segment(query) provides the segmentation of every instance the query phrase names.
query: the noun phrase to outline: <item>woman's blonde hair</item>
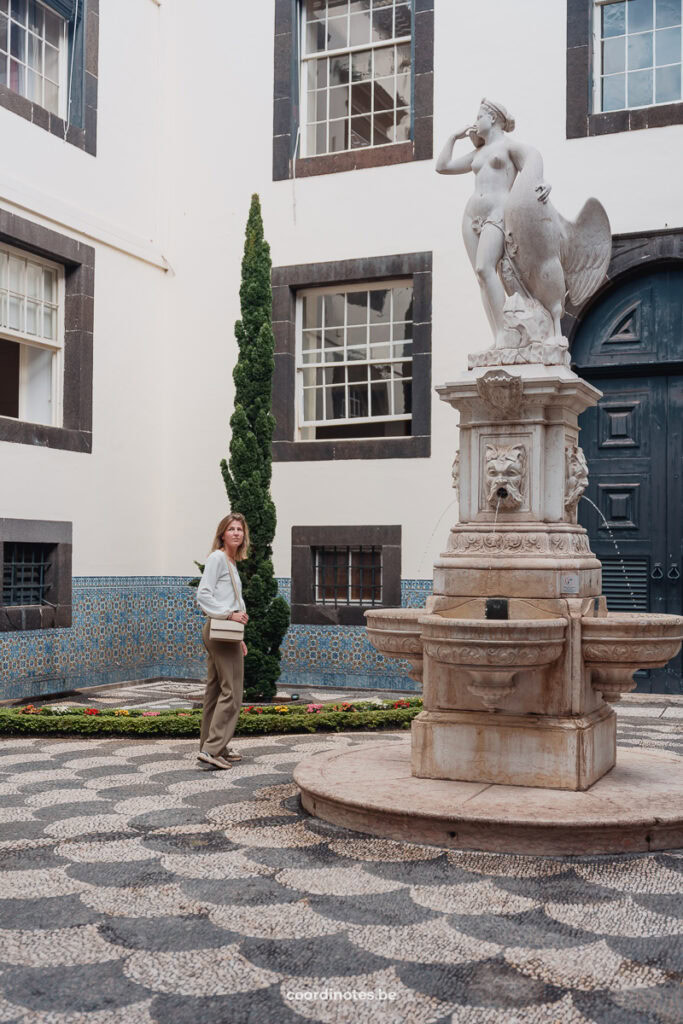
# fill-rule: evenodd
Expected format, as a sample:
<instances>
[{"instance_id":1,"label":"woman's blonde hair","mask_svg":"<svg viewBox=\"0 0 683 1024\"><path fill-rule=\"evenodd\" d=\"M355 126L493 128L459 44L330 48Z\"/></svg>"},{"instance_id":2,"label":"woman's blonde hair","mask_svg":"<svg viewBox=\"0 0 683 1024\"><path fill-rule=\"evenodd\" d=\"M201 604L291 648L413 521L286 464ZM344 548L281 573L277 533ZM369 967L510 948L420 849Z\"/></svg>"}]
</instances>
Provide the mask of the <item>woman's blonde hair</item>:
<instances>
[{"instance_id":1,"label":"woman's blonde hair","mask_svg":"<svg viewBox=\"0 0 683 1024\"><path fill-rule=\"evenodd\" d=\"M249 553L250 539L248 526L244 516L240 513L230 513L222 519L217 526L211 550L212 551L223 549L223 536L226 530L232 522L237 521L243 526L244 534L244 538L242 543L235 554L235 561L247 559Z\"/></svg>"}]
</instances>

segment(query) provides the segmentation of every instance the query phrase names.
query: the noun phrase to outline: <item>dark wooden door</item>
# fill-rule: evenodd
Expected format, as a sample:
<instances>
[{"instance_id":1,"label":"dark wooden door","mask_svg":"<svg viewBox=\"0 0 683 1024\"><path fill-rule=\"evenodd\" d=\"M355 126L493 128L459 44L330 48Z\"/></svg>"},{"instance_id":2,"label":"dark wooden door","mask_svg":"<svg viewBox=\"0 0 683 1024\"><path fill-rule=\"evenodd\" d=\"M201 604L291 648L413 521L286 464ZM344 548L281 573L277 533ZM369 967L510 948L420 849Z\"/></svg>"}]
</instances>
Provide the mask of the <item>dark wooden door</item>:
<instances>
[{"instance_id":1,"label":"dark wooden door","mask_svg":"<svg viewBox=\"0 0 683 1024\"><path fill-rule=\"evenodd\" d=\"M683 378L678 361L683 355L682 312L683 304L683 273L674 271L650 273L613 289L587 316L577 336L573 351L577 371L603 392L601 403L581 416L581 443L589 463L590 479L586 495L599 509L599 514L586 500L580 503L579 520L589 531L592 548L603 563L603 590L610 610L683 613L682 514L683 503L681 421L683 414ZM665 668L638 674L638 689L647 692L683 692L681 655Z\"/></svg>"}]
</instances>

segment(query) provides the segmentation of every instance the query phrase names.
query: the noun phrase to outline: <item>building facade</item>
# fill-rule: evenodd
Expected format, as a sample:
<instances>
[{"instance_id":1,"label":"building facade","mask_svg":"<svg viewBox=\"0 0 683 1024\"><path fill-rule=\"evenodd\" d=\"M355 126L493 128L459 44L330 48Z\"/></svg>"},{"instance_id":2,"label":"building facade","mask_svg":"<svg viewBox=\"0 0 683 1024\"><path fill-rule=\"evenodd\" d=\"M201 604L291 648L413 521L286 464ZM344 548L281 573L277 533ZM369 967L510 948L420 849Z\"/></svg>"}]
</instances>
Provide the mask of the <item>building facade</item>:
<instances>
[{"instance_id":1,"label":"building facade","mask_svg":"<svg viewBox=\"0 0 683 1024\"><path fill-rule=\"evenodd\" d=\"M363 610L375 604L421 606L430 592L431 566L458 514L450 473L458 425L433 388L464 371L468 353L488 345L488 328L459 230L472 179L434 174L434 158L450 135L472 123L483 95L505 104L517 121L516 135L541 150L555 205L572 218L589 194L604 201L615 233L609 279L585 309L571 309L565 322L575 365L605 396L583 424L593 499L610 528L587 506L581 517L604 564L605 591L614 609L681 610L681 408L683 353L683 203L677 170L683 151L681 0L490 0L474 5L436 0L259 0L242 4L203 0L190 15L180 0L0 0L0 119L7 155L0 177L0 540L4 579L0 608L0 700L159 675L197 677L204 671L198 616L188 582L227 506L218 463L228 449L242 237L251 193L259 192L273 259L273 307L276 347L273 493L279 515L274 565L293 617L283 652L283 683L415 687L403 664L385 664L364 641ZM680 664L642 678L642 689L680 691Z\"/></svg>"}]
</instances>

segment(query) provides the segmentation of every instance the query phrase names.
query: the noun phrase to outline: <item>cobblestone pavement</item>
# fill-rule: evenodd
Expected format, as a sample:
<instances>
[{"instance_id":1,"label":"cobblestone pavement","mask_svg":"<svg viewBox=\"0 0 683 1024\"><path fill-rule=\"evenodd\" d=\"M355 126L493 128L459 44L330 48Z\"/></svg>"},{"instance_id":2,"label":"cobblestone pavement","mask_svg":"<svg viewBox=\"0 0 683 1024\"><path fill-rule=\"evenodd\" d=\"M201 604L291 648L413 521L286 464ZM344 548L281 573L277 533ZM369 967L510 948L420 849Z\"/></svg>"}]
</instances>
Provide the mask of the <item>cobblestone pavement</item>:
<instances>
[{"instance_id":1,"label":"cobblestone pavement","mask_svg":"<svg viewBox=\"0 0 683 1024\"><path fill-rule=\"evenodd\" d=\"M93 707L98 709L115 708L160 709L164 708L185 709L201 706L205 687L205 680L151 680L147 681L135 681L102 687L91 687L69 692L66 696L38 697L30 699L37 706ZM342 690L325 687L294 686L278 692L274 701L296 699L301 703L322 701L353 700L382 700L391 697L420 696L414 691L370 690ZM28 703L28 699L3 702L8 706L17 706Z\"/></svg>"},{"instance_id":2,"label":"cobblestone pavement","mask_svg":"<svg viewBox=\"0 0 683 1024\"><path fill-rule=\"evenodd\" d=\"M313 820L300 810L291 772L298 760L312 752L377 741L377 735L252 737L237 742L245 758L229 772L201 770L192 741L15 739L0 742L0 1021L48 1024L287 1024L308 1021L366 1024L679 1024L683 1018L683 853L557 859L457 852L366 837ZM620 726L620 745L655 746L682 754L681 720L625 715ZM399 735L385 734L388 745Z\"/></svg>"}]
</instances>

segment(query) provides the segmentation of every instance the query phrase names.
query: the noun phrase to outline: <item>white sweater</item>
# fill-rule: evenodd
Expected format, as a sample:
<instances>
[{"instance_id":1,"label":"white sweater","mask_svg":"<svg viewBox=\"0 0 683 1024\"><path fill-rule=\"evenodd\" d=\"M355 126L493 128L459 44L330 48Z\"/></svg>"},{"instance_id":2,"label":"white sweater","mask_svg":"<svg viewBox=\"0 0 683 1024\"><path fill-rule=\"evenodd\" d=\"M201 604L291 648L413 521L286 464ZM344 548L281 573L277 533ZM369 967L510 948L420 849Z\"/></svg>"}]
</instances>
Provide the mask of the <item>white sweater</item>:
<instances>
[{"instance_id":1,"label":"white sweater","mask_svg":"<svg viewBox=\"0 0 683 1024\"><path fill-rule=\"evenodd\" d=\"M239 574L233 565L232 570L237 589L237 594L234 589L226 555L223 550L217 549L208 556L198 589L196 598L199 606L206 615L215 618L227 618L234 612L246 610L242 596L242 586Z\"/></svg>"}]
</instances>

